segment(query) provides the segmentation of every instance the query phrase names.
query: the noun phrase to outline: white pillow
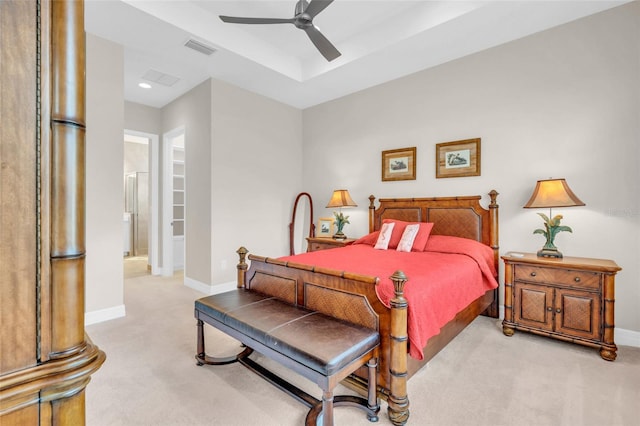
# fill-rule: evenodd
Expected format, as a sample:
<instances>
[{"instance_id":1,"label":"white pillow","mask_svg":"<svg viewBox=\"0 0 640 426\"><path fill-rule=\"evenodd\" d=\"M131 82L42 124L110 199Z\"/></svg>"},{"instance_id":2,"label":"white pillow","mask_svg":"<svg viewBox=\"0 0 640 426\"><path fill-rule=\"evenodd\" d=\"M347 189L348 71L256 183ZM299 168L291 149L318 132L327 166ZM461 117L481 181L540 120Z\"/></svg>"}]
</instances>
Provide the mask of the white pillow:
<instances>
[{"instance_id":1,"label":"white pillow","mask_svg":"<svg viewBox=\"0 0 640 426\"><path fill-rule=\"evenodd\" d=\"M378 238L374 247L374 249L387 250L395 223L384 223L381 228Z\"/></svg>"},{"instance_id":2,"label":"white pillow","mask_svg":"<svg viewBox=\"0 0 640 426\"><path fill-rule=\"evenodd\" d=\"M417 235L420 228L420 224L412 224L406 226L396 250L402 252L411 252L414 241Z\"/></svg>"}]
</instances>

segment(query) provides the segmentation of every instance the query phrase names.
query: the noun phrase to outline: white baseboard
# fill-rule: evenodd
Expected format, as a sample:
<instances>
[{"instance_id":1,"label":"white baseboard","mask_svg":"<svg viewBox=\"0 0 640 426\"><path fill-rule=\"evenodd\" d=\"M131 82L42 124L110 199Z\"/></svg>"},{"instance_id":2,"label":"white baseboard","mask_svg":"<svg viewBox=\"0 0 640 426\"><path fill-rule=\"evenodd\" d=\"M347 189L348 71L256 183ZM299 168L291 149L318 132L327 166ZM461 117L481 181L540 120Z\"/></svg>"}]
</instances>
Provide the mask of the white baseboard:
<instances>
[{"instance_id":1,"label":"white baseboard","mask_svg":"<svg viewBox=\"0 0 640 426\"><path fill-rule=\"evenodd\" d=\"M185 276L184 279L184 285L195 290L208 295L216 294L232 290L238 287L235 281L214 285L209 285L190 278Z\"/></svg>"},{"instance_id":2,"label":"white baseboard","mask_svg":"<svg viewBox=\"0 0 640 426\"><path fill-rule=\"evenodd\" d=\"M225 292L237 289L237 282L233 281L229 282L215 285L211 287L212 289L212 293L210 294L216 294Z\"/></svg>"},{"instance_id":3,"label":"white baseboard","mask_svg":"<svg viewBox=\"0 0 640 426\"><path fill-rule=\"evenodd\" d=\"M126 316L125 305L124 305L120 305L96 311L86 312L84 316L84 320L85 326L106 321Z\"/></svg>"},{"instance_id":4,"label":"white baseboard","mask_svg":"<svg viewBox=\"0 0 640 426\"><path fill-rule=\"evenodd\" d=\"M617 346L625 346L640 347L640 332L630 330L622 329L616 327L614 340Z\"/></svg>"}]
</instances>

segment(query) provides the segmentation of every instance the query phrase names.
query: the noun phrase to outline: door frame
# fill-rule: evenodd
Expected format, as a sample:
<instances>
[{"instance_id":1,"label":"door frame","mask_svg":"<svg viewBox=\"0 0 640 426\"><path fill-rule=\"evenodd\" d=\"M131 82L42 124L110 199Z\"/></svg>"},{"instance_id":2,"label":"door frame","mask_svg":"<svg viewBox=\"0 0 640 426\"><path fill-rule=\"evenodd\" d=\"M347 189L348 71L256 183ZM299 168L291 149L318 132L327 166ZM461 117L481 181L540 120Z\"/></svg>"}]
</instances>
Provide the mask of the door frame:
<instances>
[{"instance_id":1,"label":"door frame","mask_svg":"<svg viewBox=\"0 0 640 426\"><path fill-rule=\"evenodd\" d=\"M159 135L155 134L132 130L124 128L123 135L129 135L148 139L150 185L149 200L149 240L148 245L149 249L149 253L148 257L152 275L161 275L162 269L159 265L159 229L159 218L161 217L159 207L160 184L159 173L160 168L159 155Z\"/></svg>"},{"instance_id":2,"label":"door frame","mask_svg":"<svg viewBox=\"0 0 640 426\"><path fill-rule=\"evenodd\" d=\"M186 151L186 135L185 126L180 126L163 134L162 138L163 160L162 176L163 190L162 215L162 260L162 276L172 276L174 272L173 243L173 168L173 147L172 140L178 136L182 135L185 140L185 153ZM186 172L186 159L185 161L185 174ZM185 201L186 199L186 186L185 188Z\"/></svg>"}]
</instances>

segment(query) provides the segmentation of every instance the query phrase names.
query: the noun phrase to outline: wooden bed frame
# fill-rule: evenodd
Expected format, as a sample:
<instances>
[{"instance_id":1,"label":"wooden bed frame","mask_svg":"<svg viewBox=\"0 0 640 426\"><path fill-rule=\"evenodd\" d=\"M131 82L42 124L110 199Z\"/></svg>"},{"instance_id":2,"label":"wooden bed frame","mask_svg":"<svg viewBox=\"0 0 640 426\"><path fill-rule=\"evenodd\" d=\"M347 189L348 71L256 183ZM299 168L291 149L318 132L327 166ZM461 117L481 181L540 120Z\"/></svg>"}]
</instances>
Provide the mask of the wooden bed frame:
<instances>
[{"instance_id":1,"label":"wooden bed frame","mask_svg":"<svg viewBox=\"0 0 640 426\"><path fill-rule=\"evenodd\" d=\"M389 418L395 426L405 424L409 416L409 401L407 393L407 380L433 357L480 314L498 318L498 289L489 291L457 314L455 318L444 326L439 334L431 338L424 349L424 360L418 361L408 355L407 309L408 304L404 296L404 284L411 277L405 277L403 271L397 271L390 277L394 284L395 294L389 309L378 300L375 289L378 279L353 273L322 268L249 254L250 268L246 261L248 251L242 246L238 251L240 259L238 266L238 286L265 292L313 310L347 321L377 328L381 336L380 356L378 374L378 395L387 401ZM379 229L384 219L434 223L431 234L455 236L477 240L491 247L494 252L494 263L498 272L498 207L496 200L498 193L493 190L489 193L490 203L487 210L479 204L481 196L421 198L380 199L378 208L375 207L375 196L370 196L369 217L369 232ZM344 383L365 396L367 389L367 369L360 369Z\"/></svg>"}]
</instances>

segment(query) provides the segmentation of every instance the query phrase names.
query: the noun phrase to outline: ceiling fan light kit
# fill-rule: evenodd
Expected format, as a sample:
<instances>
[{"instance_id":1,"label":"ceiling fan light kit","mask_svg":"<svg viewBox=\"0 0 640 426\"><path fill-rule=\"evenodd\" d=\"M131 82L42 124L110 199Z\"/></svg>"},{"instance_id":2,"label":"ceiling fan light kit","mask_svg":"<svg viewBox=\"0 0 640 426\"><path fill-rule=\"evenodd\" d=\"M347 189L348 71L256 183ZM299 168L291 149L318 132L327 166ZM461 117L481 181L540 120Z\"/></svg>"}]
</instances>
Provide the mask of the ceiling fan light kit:
<instances>
[{"instance_id":1,"label":"ceiling fan light kit","mask_svg":"<svg viewBox=\"0 0 640 426\"><path fill-rule=\"evenodd\" d=\"M235 17L220 15L220 19L226 23L249 24L278 24L289 23L304 31L315 46L327 61L331 61L339 57L341 54L313 23L313 19L335 0L312 0L309 2L306 0L299 0L296 4L293 18L263 18L241 17Z\"/></svg>"}]
</instances>

